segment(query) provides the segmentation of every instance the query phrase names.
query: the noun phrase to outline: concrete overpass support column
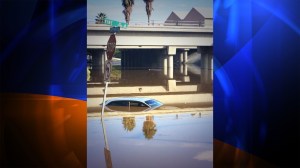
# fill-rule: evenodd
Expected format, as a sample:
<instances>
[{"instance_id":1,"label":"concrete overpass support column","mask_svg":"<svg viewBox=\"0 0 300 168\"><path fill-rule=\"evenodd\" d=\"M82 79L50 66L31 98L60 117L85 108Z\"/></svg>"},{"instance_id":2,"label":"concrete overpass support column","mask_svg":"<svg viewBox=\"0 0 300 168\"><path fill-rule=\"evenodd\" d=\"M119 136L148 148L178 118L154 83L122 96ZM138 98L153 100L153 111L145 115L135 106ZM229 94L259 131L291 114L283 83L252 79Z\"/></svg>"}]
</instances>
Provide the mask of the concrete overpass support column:
<instances>
[{"instance_id":1,"label":"concrete overpass support column","mask_svg":"<svg viewBox=\"0 0 300 168\"><path fill-rule=\"evenodd\" d=\"M180 64L184 63L184 52L181 52L180 55Z\"/></svg>"},{"instance_id":2,"label":"concrete overpass support column","mask_svg":"<svg viewBox=\"0 0 300 168\"><path fill-rule=\"evenodd\" d=\"M184 82L190 82L190 77L188 75L188 70L187 66L189 65L185 64L181 64L180 67L182 70L181 75L182 73L181 80Z\"/></svg>"},{"instance_id":3,"label":"concrete overpass support column","mask_svg":"<svg viewBox=\"0 0 300 168\"><path fill-rule=\"evenodd\" d=\"M184 72L184 65L183 67L184 59L184 52L181 52L180 55L180 73L183 74Z\"/></svg>"},{"instance_id":4,"label":"concrete overpass support column","mask_svg":"<svg viewBox=\"0 0 300 168\"><path fill-rule=\"evenodd\" d=\"M101 57L101 73L104 74L105 70L104 71L105 67L105 64L107 59L107 55L106 50L107 49L103 50Z\"/></svg>"},{"instance_id":5,"label":"concrete overpass support column","mask_svg":"<svg viewBox=\"0 0 300 168\"><path fill-rule=\"evenodd\" d=\"M198 53L202 54L201 55L201 68L206 69L212 70L213 68L213 59L212 52L209 50L212 50L212 47L197 47Z\"/></svg>"},{"instance_id":6,"label":"concrete overpass support column","mask_svg":"<svg viewBox=\"0 0 300 168\"><path fill-rule=\"evenodd\" d=\"M103 50L99 49L94 49L91 51L92 57L92 66L90 72L90 81L97 82L102 79L102 67L101 69L102 63L102 59L101 61Z\"/></svg>"},{"instance_id":7,"label":"concrete overpass support column","mask_svg":"<svg viewBox=\"0 0 300 168\"><path fill-rule=\"evenodd\" d=\"M164 75L167 76L168 74L168 62L167 58L164 58L163 61L163 65Z\"/></svg>"},{"instance_id":8,"label":"concrete overpass support column","mask_svg":"<svg viewBox=\"0 0 300 168\"><path fill-rule=\"evenodd\" d=\"M168 46L167 49L168 59L167 63L168 61L168 91L176 91L176 80L173 79L174 67L174 65L173 56L176 55L176 47L172 47Z\"/></svg>"},{"instance_id":9,"label":"concrete overpass support column","mask_svg":"<svg viewBox=\"0 0 300 168\"><path fill-rule=\"evenodd\" d=\"M187 64L184 64L184 76L187 76L188 75L188 71Z\"/></svg>"},{"instance_id":10,"label":"concrete overpass support column","mask_svg":"<svg viewBox=\"0 0 300 168\"><path fill-rule=\"evenodd\" d=\"M206 91L211 91L212 89L212 76L213 64L212 47L198 47L197 49L200 54L201 52L201 85L200 89Z\"/></svg>"},{"instance_id":11,"label":"concrete overpass support column","mask_svg":"<svg viewBox=\"0 0 300 168\"><path fill-rule=\"evenodd\" d=\"M174 65L173 61L173 57L174 56L170 55L168 57L168 77L169 79L173 79L173 70L174 68L173 63Z\"/></svg>"},{"instance_id":12,"label":"concrete overpass support column","mask_svg":"<svg viewBox=\"0 0 300 168\"><path fill-rule=\"evenodd\" d=\"M205 54L203 50L203 48L198 46L197 49L197 53L199 53L201 58L200 61L201 61L200 66L201 69L203 69L205 64L204 62L205 62L204 58L204 54Z\"/></svg>"},{"instance_id":13,"label":"concrete overpass support column","mask_svg":"<svg viewBox=\"0 0 300 168\"><path fill-rule=\"evenodd\" d=\"M186 49L184 50L183 63L185 63L186 64L188 60L188 50L190 49Z\"/></svg>"},{"instance_id":14,"label":"concrete overpass support column","mask_svg":"<svg viewBox=\"0 0 300 168\"><path fill-rule=\"evenodd\" d=\"M182 81L185 82L190 82L190 77L188 75L187 63L188 61L188 50L190 49L184 49L183 54L182 52L183 56L183 64L182 62L180 69L181 67L181 74L183 75L182 77Z\"/></svg>"},{"instance_id":15,"label":"concrete overpass support column","mask_svg":"<svg viewBox=\"0 0 300 168\"><path fill-rule=\"evenodd\" d=\"M184 74L184 64L180 64L180 74Z\"/></svg>"},{"instance_id":16,"label":"concrete overpass support column","mask_svg":"<svg viewBox=\"0 0 300 168\"><path fill-rule=\"evenodd\" d=\"M213 57L210 53L208 56L208 69L213 70Z\"/></svg>"}]
</instances>

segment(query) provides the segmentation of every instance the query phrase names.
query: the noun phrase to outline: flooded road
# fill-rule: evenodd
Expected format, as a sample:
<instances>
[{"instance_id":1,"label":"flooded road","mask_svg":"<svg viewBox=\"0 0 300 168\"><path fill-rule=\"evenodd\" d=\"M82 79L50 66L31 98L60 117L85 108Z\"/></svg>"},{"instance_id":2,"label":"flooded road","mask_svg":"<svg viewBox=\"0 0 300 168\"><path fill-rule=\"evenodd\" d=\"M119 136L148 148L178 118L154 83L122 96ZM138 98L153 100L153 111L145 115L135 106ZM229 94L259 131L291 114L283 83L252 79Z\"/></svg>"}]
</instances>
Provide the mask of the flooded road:
<instances>
[{"instance_id":1,"label":"flooded road","mask_svg":"<svg viewBox=\"0 0 300 168\"><path fill-rule=\"evenodd\" d=\"M105 108L105 114L103 120L99 118L101 111L100 103L103 103L105 82L103 81L105 73L104 60L105 55L103 50L92 50L87 50L92 56L87 67L87 105L88 109L87 130L87 168L108 168L112 167L117 168L186 168L213 167L213 134L212 89L213 78L212 61L208 59L207 53L212 59L212 52L204 53L201 56L196 49L191 49L186 54L187 58L182 59L182 52L187 52L179 49L177 54L172 57L165 57L165 49L119 49L119 56L112 60L113 65L110 74L110 82L107 90L106 101L123 98L130 99L129 104L119 100L117 104L108 104L109 109ZM137 98L143 98L154 99L164 104L148 112L143 105L136 102ZM173 62L173 64L168 64L168 62Z\"/></svg>"},{"instance_id":2,"label":"flooded road","mask_svg":"<svg viewBox=\"0 0 300 168\"><path fill-rule=\"evenodd\" d=\"M95 168L104 167L111 164L115 168L151 168L155 167L174 168L178 168L187 167L191 168L208 167L213 167L213 143L213 116L212 111L208 112L193 112L173 114L136 115L112 117L107 117L102 120L98 117L88 117L87 124L87 150L88 168ZM105 137L107 140L107 144L105 144ZM105 150L106 145L109 151ZM106 137L103 136L106 132Z\"/></svg>"},{"instance_id":3,"label":"flooded road","mask_svg":"<svg viewBox=\"0 0 300 168\"><path fill-rule=\"evenodd\" d=\"M184 86L189 87L192 85L199 85L197 89L193 92L200 92L211 93L212 91L213 72L212 67L212 62L203 59L201 62L201 54L195 49L189 50L188 55L184 63L180 57L181 50L178 50L177 55L175 55L171 68L166 66L164 61L165 56L162 54L165 50L153 49L152 50L134 49L129 50L123 49L118 49L119 53L118 58L112 58L112 69L110 75L110 84L115 87L134 86L162 86L166 87L168 80L174 80L177 86ZM104 64L103 57L99 56L101 51L91 50L87 50L90 54L87 60L87 88L100 87L104 87ZM208 53L212 58L212 53Z\"/></svg>"},{"instance_id":4,"label":"flooded road","mask_svg":"<svg viewBox=\"0 0 300 168\"><path fill-rule=\"evenodd\" d=\"M111 75L110 80L111 78L111 83L115 86L164 86L168 78L163 74L163 69L150 69L144 68L146 69L125 70L121 70L119 66L113 66ZM179 69L174 69L174 79L177 83L177 85L190 85L201 84L205 86L198 90L198 92L204 92L208 93L212 92L212 70L200 69L200 66L186 65L188 69L188 81L182 77L186 76L182 74ZM92 87L99 86L104 87L103 79L104 74L99 73L98 69L94 67L94 69L87 69L88 75L87 83L88 87Z\"/></svg>"}]
</instances>

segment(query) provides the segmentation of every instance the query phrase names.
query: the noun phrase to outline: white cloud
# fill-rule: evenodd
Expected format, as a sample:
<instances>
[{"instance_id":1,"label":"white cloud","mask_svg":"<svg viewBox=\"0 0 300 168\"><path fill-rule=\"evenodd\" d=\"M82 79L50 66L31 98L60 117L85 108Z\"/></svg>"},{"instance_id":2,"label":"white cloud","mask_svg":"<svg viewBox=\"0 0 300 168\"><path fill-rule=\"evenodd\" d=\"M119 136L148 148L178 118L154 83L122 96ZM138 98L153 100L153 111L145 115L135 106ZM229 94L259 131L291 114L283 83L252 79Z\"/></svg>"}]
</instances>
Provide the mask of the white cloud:
<instances>
[{"instance_id":1,"label":"white cloud","mask_svg":"<svg viewBox=\"0 0 300 168\"><path fill-rule=\"evenodd\" d=\"M211 161L212 163L213 159L213 151L211 150L207 150L209 151L204 151L197 154L193 159L199 160L200 161L204 160L205 161Z\"/></svg>"}]
</instances>

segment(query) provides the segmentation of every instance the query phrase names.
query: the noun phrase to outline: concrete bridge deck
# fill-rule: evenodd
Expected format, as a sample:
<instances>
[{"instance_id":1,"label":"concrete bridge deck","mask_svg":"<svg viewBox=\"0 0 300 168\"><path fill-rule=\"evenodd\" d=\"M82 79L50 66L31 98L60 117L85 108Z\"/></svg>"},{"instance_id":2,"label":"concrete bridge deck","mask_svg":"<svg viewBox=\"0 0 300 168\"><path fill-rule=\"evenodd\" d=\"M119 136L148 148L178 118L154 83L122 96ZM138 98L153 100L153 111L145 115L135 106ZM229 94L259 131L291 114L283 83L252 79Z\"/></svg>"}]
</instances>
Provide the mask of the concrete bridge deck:
<instances>
[{"instance_id":1,"label":"concrete bridge deck","mask_svg":"<svg viewBox=\"0 0 300 168\"><path fill-rule=\"evenodd\" d=\"M120 32L116 34L117 42L117 48L164 48L168 46L187 49L188 48L197 48L197 46L213 46L213 31L212 27L194 27L172 26L142 26L130 27L126 28L121 28ZM107 42L111 33L109 33L110 27L105 25L97 24L93 24L87 26L87 48L102 48L102 49L106 48Z\"/></svg>"}]
</instances>

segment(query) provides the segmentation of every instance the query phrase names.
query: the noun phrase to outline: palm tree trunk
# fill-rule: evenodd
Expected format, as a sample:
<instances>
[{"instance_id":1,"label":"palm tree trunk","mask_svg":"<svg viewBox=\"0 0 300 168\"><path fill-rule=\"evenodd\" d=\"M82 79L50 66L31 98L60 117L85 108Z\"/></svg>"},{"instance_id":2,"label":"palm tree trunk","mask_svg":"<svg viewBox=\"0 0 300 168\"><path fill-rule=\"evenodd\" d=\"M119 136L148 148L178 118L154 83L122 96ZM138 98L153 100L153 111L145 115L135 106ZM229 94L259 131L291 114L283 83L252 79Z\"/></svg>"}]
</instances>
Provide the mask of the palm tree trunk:
<instances>
[{"instance_id":1,"label":"palm tree trunk","mask_svg":"<svg viewBox=\"0 0 300 168\"><path fill-rule=\"evenodd\" d=\"M132 8L134 4L134 0L122 0L122 4L125 9L124 8L123 12L125 16L126 23L129 24L130 20L130 16L132 11Z\"/></svg>"}]
</instances>

